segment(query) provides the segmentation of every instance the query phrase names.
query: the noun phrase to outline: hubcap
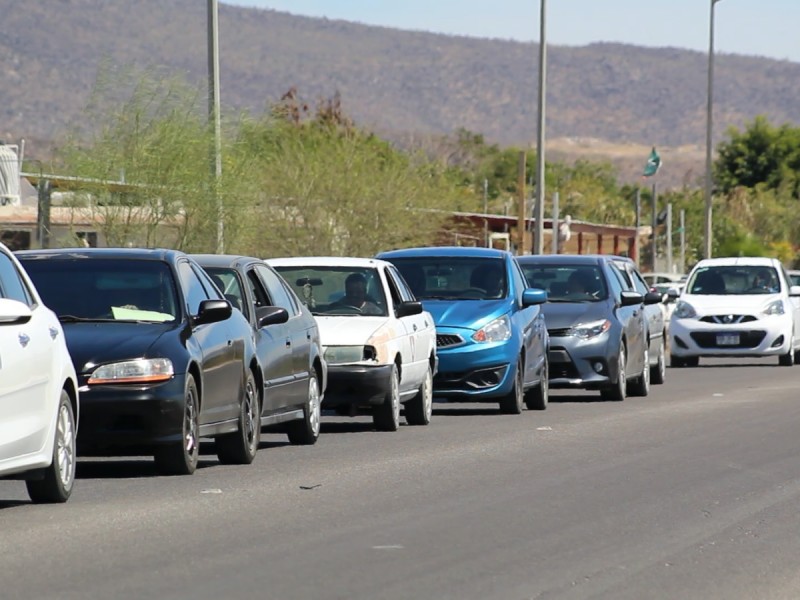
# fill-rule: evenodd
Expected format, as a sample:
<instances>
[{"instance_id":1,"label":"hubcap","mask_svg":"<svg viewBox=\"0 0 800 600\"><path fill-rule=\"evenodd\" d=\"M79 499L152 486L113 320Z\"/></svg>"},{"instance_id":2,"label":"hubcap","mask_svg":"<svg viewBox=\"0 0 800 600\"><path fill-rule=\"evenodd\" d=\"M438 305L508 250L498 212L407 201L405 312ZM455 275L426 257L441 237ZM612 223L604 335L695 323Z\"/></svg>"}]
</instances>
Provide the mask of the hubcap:
<instances>
[{"instance_id":1,"label":"hubcap","mask_svg":"<svg viewBox=\"0 0 800 600\"><path fill-rule=\"evenodd\" d=\"M424 410L427 420L430 420L432 413L432 374L429 368L427 373L426 378L424 385L423 394Z\"/></svg>"},{"instance_id":2,"label":"hubcap","mask_svg":"<svg viewBox=\"0 0 800 600\"><path fill-rule=\"evenodd\" d=\"M649 351L646 347L644 351L643 364L644 364L643 369L642 375L643 381L645 387L649 387L650 374L649 357Z\"/></svg>"},{"instance_id":3,"label":"hubcap","mask_svg":"<svg viewBox=\"0 0 800 600\"><path fill-rule=\"evenodd\" d=\"M517 404L520 408L522 406L524 398L524 376L523 372L524 366L523 362L520 360L517 365L516 384L516 394Z\"/></svg>"},{"instance_id":4,"label":"hubcap","mask_svg":"<svg viewBox=\"0 0 800 600\"><path fill-rule=\"evenodd\" d=\"M619 360L619 368L618 366L619 373L618 378L620 390L624 395L626 387L626 375L625 371L626 367L625 362L625 352L624 347L620 349Z\"/></svg>"},{"instance_id":5,"label":"hubcap","mask_svg":"<svg viewBox=\"0 0 800 600\"><path fill-rule=\"evenodd\" d=\"M314 436L318 436L320 429L320 418L321 410L318 384L315 377L311 377L309 383L309 398L308 415L310 428Z\"/></svg>"},{"instance_id":6,"label":"hubcap","mask_svg":"<svg viewBox=\"0 0 800 600\"><path fill-rule=\"evenodd\" d=\"M396 422L399 421L399 414L400 410L399 405L399 383L396 373L392 380L391 397L393 417Z\"/></svg>"},{"instance_id":7,"label":"hubcap","mask_svg":"<svg viewBox=\"0 0 800 600\"><path fill-rule=\"evenodd\" d=\"M541 379L541 391L545 405L549 402L549 364L546 360Z\"/></svg>"},{"instance_id":8,"label":"hubcap","mask_svg":"<svg viewBox=\"0 0 800 600\"><path fill-rule=\"evenodd\" d=\"M197 445L197 420L194 393L187 395L185 410L184 437L185 444L184 447L187 455L192 456L198 450Z\"/></svg>"},{"instance_id":9,"label":"hubcap","mask_svg":"<svg viewBox=\"0 0 800 600\"><path fill-rule=\"evenodd\" d=\"M251 447L255 446L257 442L259 428L258 424L260 420L260 416L258 413L258 402L256 393L252 382L249 378L246 385L245 404L245 421L244 426L247 444Z\"/></svg>"},{"instance_id":10,"label":"hubcap","mask_svg":"<svg viewBox=\"0 0 800 600\"><path fill-rule=\"evenodd\" d=\"M62 405L60 409L57 425L56 444L56 458L59 472L59 476L63 487L67 489L71 487L75 471L75 439L73 423L66 405Z\"/></svg>"}]
</instances>

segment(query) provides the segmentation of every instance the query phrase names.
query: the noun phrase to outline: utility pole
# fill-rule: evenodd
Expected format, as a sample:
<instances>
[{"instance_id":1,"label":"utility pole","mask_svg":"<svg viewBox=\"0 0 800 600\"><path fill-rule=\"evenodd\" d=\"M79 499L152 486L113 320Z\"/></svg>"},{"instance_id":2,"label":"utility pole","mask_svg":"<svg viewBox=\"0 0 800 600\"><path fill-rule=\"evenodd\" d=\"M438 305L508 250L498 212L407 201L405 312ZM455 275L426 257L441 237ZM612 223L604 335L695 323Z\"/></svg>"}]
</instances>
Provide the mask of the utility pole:
<instances>
[{"instance_id":1,"label":"utility pole","mask_svg":"<svg viewBox=\"0 0 800 600\"><path fill-rule=\"evenodd\" d=\"M635 193L635 230L634 243L633 245L635 261L638 267L640 265L640 246L638 233L641 222L641 189L637 186Z\"/></svg>"},{"instance_id":2,"label":"utility pole","mask_svg":"<svg viewBox=\"0 0 800 600\"><path fill-rule=\"evenodd\" d=\"M657 272L657 250L658 246L657 241L657 228L658 224L657 219L657 184L655 181L652 185L652 271Z\"/></svg>"},{"instance_id":3,"label":"utility pole","mask_svg":"<svg viewBox=\"0 0 800 600\"><path fill-rule=\"evenodd\" d=\"M666 231L666 245L667 271L671 274L673 271L673 253L672 230L672 204L667 202Z\"/></svg>"},{"instance_id":4,"label":"utility pole","mask_svg":"<svg viewBox=\"0 0 800 600\"><path fill-rule=\"evenodd\" d=\"M488 213L488 180L484 177L483 184L483 201L484 223L484 243L485 247L489 247L488 219L486 216Z\"/></svg>"},{"instance_id":5,"label":"utility pole","mask_svg":"<svg viewBox=\"0 0 800 600\"><path fill-rule=\"evenodd\" d=\"M221 147L220 98L218 23L218 0L207 0L208 45L208 120L213 139L211 150L211 189L216 202L217 212L217 222L216 253L224 253L224 215L221 197L219 193L219 184L222 172Z\"/></svg>"},{"instance_id":6,"label":"utility pole","mask_svg":"<svg viewBox=\"0 0 800 600\"><path fill-rule=\"evenodd\" d=\"M535 214L535 240L533 254L543 254L544 244L543 236L544 224L545 167L545 133L546 95L546 0L540 0L540 27L539 50L539 75L538 108L537 155Z\"/></svg>"},{"instance_id":7,"label":"utility pole","mask_svg":"<svg viewBox=\"0 0 800 600\"><path fill-rule=\"evenodd\" d=\"M712 143L713 101L714 55L714 28L715 4L721 0L710 0L709 45L708 57L707 86L706 131L706 153L704 199L704 258L712 258L712 237L713 233L712 224Z\"/></svg>"},{"instance_id":8,"label":"utility pole","mask_svg":"<svg viewBox=\"0 0 800 600\"><path fill-rule=\"evenodd\" d=\"M681 208L679 217L680 219L680 260L681 272L686 273L685 250L686 243L685 236L685 210Z\"/></svg>"},{"instance_id":9,"label":"utility pole","mask_svg":"<svg viewBox=\"0 0 800 600\"><path fill-rule=\"evenodd\" d=\"M552 212L552 254L559 254L559 208L560 210L559 203L560 200L558 191L553 193L552 200L553 205Z\"/></svg>"}]
</instances>

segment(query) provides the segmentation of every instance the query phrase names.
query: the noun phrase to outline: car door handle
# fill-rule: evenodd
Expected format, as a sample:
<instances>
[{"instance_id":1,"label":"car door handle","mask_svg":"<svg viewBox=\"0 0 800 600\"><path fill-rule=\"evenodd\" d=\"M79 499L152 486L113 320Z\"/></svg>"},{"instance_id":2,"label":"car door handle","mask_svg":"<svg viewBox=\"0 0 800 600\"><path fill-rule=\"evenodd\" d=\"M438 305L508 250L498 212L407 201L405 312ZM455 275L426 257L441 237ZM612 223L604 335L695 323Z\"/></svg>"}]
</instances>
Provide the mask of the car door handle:
<instances>
[{"instance_id":1,"label":"car door handle","mask_svg":"<svg viewBox=\"0 0 800 600\"><path fill-rule=\"evenodd\" d=\"M289 338L287 338L285 342L285 346L287 347L291 347L291 339Z\"/></svg>"},{"instance_id":2,"label":"car door handle","mask_svg":"<svg viewBox=\"0 0 800 600\"><path fill-rule=\"evenodd\" d=\"M49 333L51 338L55 340L57 338L58 334L58 329L57 329L53 327L49 327Z\"/></svg>"},{"instance_id":3,"label":"car door handle","mask_svg":"<svg viewBox=\"0 0 800 600\"><path fill-rule=\"evenodd\" d=\"M413 331L416 332L418 328L416 324L414 324L413 327Z\"/></svg>"},{"instance_id":4,"label":"car door handle","mask_svg":"<svg viewBox=\"0 0 800 600\"><path fill-rule=\"evenodd\" d=\"M307 332L306 337L306 338L309 342L312 338L311 334Z\"/></svg>"},{"instance_id":5,"label":"car door handle","mask_svg":"<svg viewBox=\"0 0 800 600\"><path fill-rule=\"evenodd\" d=\"M18 338L19 342L23 348L27 346L30 340L29 336L23 333L19 333Z\"/></svg>"}]
</instances>

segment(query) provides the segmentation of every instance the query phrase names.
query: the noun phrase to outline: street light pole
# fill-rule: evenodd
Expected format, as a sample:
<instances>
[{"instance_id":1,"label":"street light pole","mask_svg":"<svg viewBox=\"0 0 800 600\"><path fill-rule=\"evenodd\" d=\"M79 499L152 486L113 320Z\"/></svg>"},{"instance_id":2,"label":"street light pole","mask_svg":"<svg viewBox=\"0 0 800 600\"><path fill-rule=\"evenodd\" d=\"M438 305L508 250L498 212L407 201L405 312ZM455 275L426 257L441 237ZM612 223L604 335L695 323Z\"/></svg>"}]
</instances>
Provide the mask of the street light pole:
<instances>
[{"instance_id":1,"label":"street light pole","mask_svg":"<svg viewBox=\"0 0 800 600\"><path fill-rule=\"evenodd\" d=\"M713 92L714 50L714 28L715 4L721 0L710 0L709 44L708 61L706 128L706 156L704 196L705 204L704 237L705 246L704 251L704 258L712 258L712 152Z\"/></svg>"},{"instance_id":2,"label":"street light pole","mask_svg":"<svg viewBox=\"0 0 800 600\"><path fill-rule=\"evenodd\" d=\"M540 0L540 27L539 50L539 70L537 152L536 190L535 207L535 240L533 254L544 254L544 242L543 238L544 224L545 170L545 143L546 81L546 0ZM553 235L558 235L554 230Z\"/></svg>"},{"instance_id":3,"label":"street light pole","mask_svg":"<svg viewBox=\"0 0 800 600\"><path fill-rule=\"evenodd\" d=\"M224 253L224 225L222 204L218 187L222 172L221 147L220 102L219 90L220 86L219 69L218 18L218 0L208 0L207 5L208 37L208 115L209 127L213 136L210 161L211 171L211 189L216 202L217 214L216 253Z\"/></svg>"}]
</instances>

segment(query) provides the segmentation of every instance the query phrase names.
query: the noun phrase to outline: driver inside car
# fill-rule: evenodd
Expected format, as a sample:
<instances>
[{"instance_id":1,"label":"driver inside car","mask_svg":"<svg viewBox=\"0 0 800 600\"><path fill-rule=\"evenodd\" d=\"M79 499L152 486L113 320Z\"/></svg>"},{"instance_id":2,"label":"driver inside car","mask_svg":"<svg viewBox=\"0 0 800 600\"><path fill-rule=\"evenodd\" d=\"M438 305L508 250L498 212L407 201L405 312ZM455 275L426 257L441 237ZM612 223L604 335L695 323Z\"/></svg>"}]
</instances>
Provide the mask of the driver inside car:
<instances>
[{"instance_id":1,"label":"driver inside car","mask_svg":"<svg viewBox=\"0 0 800 600\"><path fill-rule=\"evenodd\" d=\"M345 295L337 301L331 305L332 307L341 306L352 307L358 309L361 313L379 315L383 313L380 307L367 296L367 281L365 276L360 273L352 273L345 279Z\"/></svg>"}]
</instances>

